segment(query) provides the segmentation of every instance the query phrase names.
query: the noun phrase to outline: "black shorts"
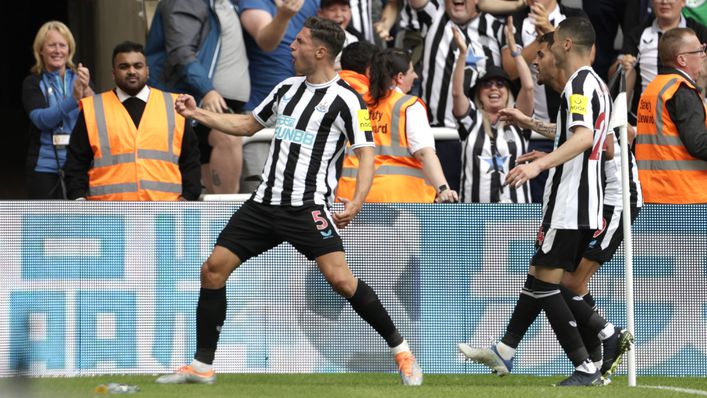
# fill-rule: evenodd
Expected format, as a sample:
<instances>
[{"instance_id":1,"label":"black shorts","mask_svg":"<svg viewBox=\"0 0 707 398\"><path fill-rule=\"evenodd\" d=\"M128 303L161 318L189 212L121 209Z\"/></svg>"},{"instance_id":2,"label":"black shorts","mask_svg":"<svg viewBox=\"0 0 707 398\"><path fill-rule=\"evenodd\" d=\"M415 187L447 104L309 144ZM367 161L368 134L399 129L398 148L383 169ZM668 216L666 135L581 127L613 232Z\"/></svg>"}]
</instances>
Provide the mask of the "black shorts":
<instances>
[{"instance_id":1,"label":"black shorts","mask_svg":"<svg viewBox=\"0 0 707 398\"><path fill-rule=\"evenodd\" d=\"M550 268L562 268L569 272L574 272L583 256L585 250L592 238L595 231L588 229L571 230L565 229L558 229L541 226L536 240L535 247L536 251L531 261L531 265Z\"/></svg>"},{"instance_id":2,"label":"black shorts","mask_svg":"<svg viewBox=\"0 0 707 398\"><path fill-rule=\"evenodd\" d=\"M344 250L343 244L329 211L325 205L308 205L296 207L286 206L263 205L248 199L233 215L216 240L216 245L224 247L238 256L241 262L258 255L284 242L288 242L298 251L311 260L325 254Z\"/></svg>"},{"instance_id":3,"label":"black shorts","mask_svg":"<svg viewBox=\"0 0 707 398\"><path fill-rule=\"evenodd\" d=\"M588 245L583 256L588 259L602 264L611 260L623 240L623 231L622 208L618 208L613 206L605 205L603 208L603 222L602 229L595 231L593 238ZM631 205L631 224L633 224L639 213L640 208Z\"/></svg>"},{"instance_id":4,"label":"black shorts","mask_svg":"<svg viewBox=\"0 0 707 398\"><path fill-rule=\"evenodd\" d=\"M211 129L203 124L194 124L194 130L199 142L200 158L201 165L210 163L210 156L212 151L212 147L209 143L208 139ZM230 113L241 113L245 105L245 102L229 99L225 99L227 105Z\"/></svg>"}]
</instances>

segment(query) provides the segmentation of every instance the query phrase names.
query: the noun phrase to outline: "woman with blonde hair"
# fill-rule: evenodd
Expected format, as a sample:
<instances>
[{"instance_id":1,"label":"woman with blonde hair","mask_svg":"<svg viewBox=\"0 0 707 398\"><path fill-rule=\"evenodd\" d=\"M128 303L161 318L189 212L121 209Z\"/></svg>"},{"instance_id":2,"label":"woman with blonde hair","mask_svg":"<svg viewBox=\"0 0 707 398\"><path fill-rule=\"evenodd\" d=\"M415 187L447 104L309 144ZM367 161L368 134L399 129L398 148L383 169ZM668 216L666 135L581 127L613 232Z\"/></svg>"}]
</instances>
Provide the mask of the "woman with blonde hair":
<instances>
[{"instance_id":1,"label":"woman with blonde hair","mask_svg":"<svg viewBox=\"0 0 707 398\"><path fill-rule=\"evenodd\" d=\"M530 191L527 183L519 187L504 186L506 175L516 165L516 159L527 151L528 141L530 132L499 120L499 111L505 108L514 106L510 79L502 68L493 66L488 68L475 84L472 98L467 97L464 88L465 78L464 73L468 44L458 29L454 29L454 38L460 52L454 67L452 82L453 114L457 120L459 136L462 141L462 173L460 185L461 202L480 202L485 203L502 202L525 203L531 202ZM513 26L510 16L506 28L506 36L518 70L521 86L515 107L528 116L532 115L534 98L533 81L529 68L516 46L512 32Z\"/></svg>"},{"instance_id":2,"label":"woman with blonde hair","mask_svg":"<svg viewBox=\"0 0 707 398\"><path fill-rule=\"evenodd\" d=\"M22 94L23 105L30 119L26 180L28 199L59 199L66 198L65 188L63 183L62 168L66 159L66 147L79 113L79 100L94 93L91 87L89 70L81 64L74 65L73 58L76 49L74 37L69 29L64 23L57 21L49 21L42 25L36 34L33 46L35 62L23 83Z\"/></svg>"}]
</instances>

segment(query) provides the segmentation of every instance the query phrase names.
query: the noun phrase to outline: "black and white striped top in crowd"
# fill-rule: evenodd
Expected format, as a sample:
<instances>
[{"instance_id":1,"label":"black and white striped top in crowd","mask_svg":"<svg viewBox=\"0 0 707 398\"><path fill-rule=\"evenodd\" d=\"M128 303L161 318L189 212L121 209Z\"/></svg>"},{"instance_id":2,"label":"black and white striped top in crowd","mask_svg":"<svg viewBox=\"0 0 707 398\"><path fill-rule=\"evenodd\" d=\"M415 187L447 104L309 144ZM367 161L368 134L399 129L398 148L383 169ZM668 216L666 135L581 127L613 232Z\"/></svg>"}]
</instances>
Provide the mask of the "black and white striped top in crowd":
<instances>
[{"instance_id":1,"label":"black and white striped top in crowd","mask_svg":"<svg viewBox=\"0 0 707 398\"><path fill-rule=\"evenodd\" d=\"M305 77L288 78L276 86L266 98L252 113L261 125L275 128L267 160L261 177L262 181L252 196L254 201L265 204L298 206L316 204L331 205L341 171L347 140L353 148L375 145L371 133L367 107L359 95L337 75L334 79L326 83L317 85L306 82Z\"/></svg>"},{"instance_id":2,"label":"black and white striped top in crowd","mask_svg":"<svg viewBox=\"0 0 707 398\"><path fill-rule=\"evenodd\" d=\"M619 133L617 128L614 135L614 158L604 162L605 173L604 204L618 208L623 208L622 190L621 155ZM629 149L628 153L629 159L629 186L630 202L631 206L642 207L643 202L642 191L638 174L638 169L633 152Z\"/></svg>"},{"instance_id":3,"label":"black and white striped top in crowd","mask_svg":"<svg viewBox=\"0 0 707 398\"><path fill-rule=\"evenodd\" d=\"M426 32L424 52L422 84L423 92L422 99L427 104L431 126L444 126L456 129L455 119L452 113L451 78L455 60L459 52L454 42L452 28L457 25L453 22L445 11L442 4L435 8L426 6L418 14L421 22L431 19L432 23ZM482 12L462 30L469 47L468 63L474 63L474 66L467 66L465 81L465 88L473 85L478 77L484 74L488 65L502 66L501 49L504 42L504 23L492 15Z\"/></svg>"},{"instance_id":4,"label":"black and white striped top in crowd","mask_svg":"<svg viewBox=\"0 0 707 398\"><path fill-rule=\"evenodd\" d=\"M404 0L402 9L400 12L400 19L398 25L401 29L411 31L420 32L423 38L426 34L426 29L432 25L431 15L435 15L436 11L440 6L440 1L436 0L429 0L422 9L416 10L411 6L409 0Z\"/></svg>"},{"instance_id":5,"label":"black and white striped top in crowd","mask_svg":"<svg viewBox=\"0 0 707 398\"><path fill-rule=\"evenodd\" d=\"M632 55L638 59L637 63L634 68L636 73L636 83L634 87L633 99L630 111L635 114L637 109L638 100L640 95L647 86L657 75L662 66L659 60L658 53L658 44L663 32L659 27L656 20L652 16L644 25L635 27L629 34L624 37L623 53ZM682 15L678 27L688 27L694 30L701 43L707 42L707 28L691 18L686 18Z\"/></svg>"},{"instance_id":6,"label":"black and white striped top in crowd","mask_svg":"<svg viewBox=\"0 0 707 398\"><path fill-rule=\"evenodd\" d=\"M537 82L537 70L531 67L531 71L535 85L534 90L534 118L545 121L556 122L555 118L560 105L559 93L555 92L548 84L540 85ZM533 19L530 15L530 8L527 7L513 14L513 18L515 29L515 41L525 47L535 42L538 36ZM549 11L548 18L549 22L555 27L568 17L586 16L584 12L580 9L571 8L557 3L555 9ZM545 137L537 133L533 133L532 139L545 139Z\"/></svg>"},{"instance_id":7,"label":"black and white striped top in crowd","mask_svg":"<svg viewBox=\"0 0 707 398\"><path fill-rule=\"evenodd\" d=\"M462 145L462 160L460 188L461 202L470 203L494 203L498 202L513 203L531 203L530 191L528 182L517 188L509 186L504 186L506 177L509 171L515 167L517 157L527 152L528 138L526 133L515 125L491 126L491 136L484 131L482 112L470 101L471 105L469 113L458 120L459 125L458 129Z\"/></svg>"},{"instance_id":8,"label":"black and white striped top in crowd","mask_svg":"<svg viewBox=\"0 0 707 398\"><path fill-rule=\"evenodd\" d=\"M374 34L372 20L372 0L350 0L351 16L350 26L351 26L363 36L369 42L374 43Z\"/></svg>"},{"instance_id":9,"label":"black and white striped top in crowd","mask_svg":"<svg viewBox=\"0 0 707 398\"><path fill-rule=\"evenodd\" d=\"M562 93L555 140L555 149L566 142L573 134L572 129L581 126L593 130L593 143L589 149L555 168L550 169L545 188L543 202L543 226L558 229L597 229L601 227L603 205L602 152L609 125L612 106L612 100L607 86L590 66L580 67L570 78Z\"/></svg>"}]
</instances>

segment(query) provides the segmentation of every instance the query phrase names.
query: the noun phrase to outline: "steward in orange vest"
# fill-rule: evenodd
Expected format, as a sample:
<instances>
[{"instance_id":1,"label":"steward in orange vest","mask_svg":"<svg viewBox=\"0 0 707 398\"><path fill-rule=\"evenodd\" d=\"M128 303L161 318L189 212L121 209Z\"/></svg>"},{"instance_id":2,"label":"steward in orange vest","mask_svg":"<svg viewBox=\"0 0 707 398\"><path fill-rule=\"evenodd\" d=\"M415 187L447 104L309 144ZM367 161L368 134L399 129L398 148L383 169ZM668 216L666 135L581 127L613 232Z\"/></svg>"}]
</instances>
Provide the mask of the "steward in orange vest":
<instances>
[{"instance_id":1,"label":"steward in orange vest","mask_svg":"<svg viewBox=\"0 0 707 398\"><path fill-rule=\"evenodd\" d=\"M685 134L707 134L707 120L704 120L707 113L702 97L692 81L680 71L674 69L667 74L660 74L649 84L641 96L638 108L637 119L636 156L639 175L643 190L644 202L649 203L684 204L707 203L707 162L692 155L681 138ZM694 115L702 115L700 131L680 131L669 110L668 102L673 100L681 87L691 90L695 94L684 95L685 99L695 98L686 106L675 109L675 113L689 112ZM707 143L707 135L701 141Z\"/></svg>"},{"instance_id":2,"label":"steward in orange vest","mask_svg":"<svg viewBox=\"0 0 707 398\"><path fill-rule=\"evenodd\" d=\"M174 109L175 95L146 86L147 68L140 44L125 42L115 48L120 51L114 57L114 73L117 89L81 99L81 112L70 142L65 169L70 199L141 201L170 201L179 199L196 200L200 193L200 170L198 144L193 130Z\"/></svg>"},{"instance_id":3,"label":"steward in orange vest","mask_svg":"<svg viewBox=\"0 0 707 398\"><path fill-rule=\"evenodd\" d=\"M449 190L434 150L434 142L426 115L426 107L419 98L405 94L400 88L389 89L391 85L395 86L399 84L404 90L408 90L417 76L412 68L408 54L396 49L390 49L374 56L371 67L371 76L370 91L361 88L369 78L359 73L342 71L341 76L353 87L359 87L358 91L367 100L372 131L375 143L375 174L371 188L366 198L366 202L386 202L433 203L438 192L449 191L439 200L452 202L456 201L456 192ZM408 132L414 130L426 130L424 125L410 126L420 122L408 122L408 109L416 104L420 105L413 111L420 115L426 125L427 145L413 150L425 153L423 159L430 164L431 175L436 179L437 189L427 182L423 162L412 153ZM350 199L355 191L358 161L354 154L347 154L344 160L342 171L338 186L337 197ZM384 94L381 87L388 88Z\"/></svg>"},{"instance_id":4,"label":"steward in orange vest","mask_svg":"<svg viewBox=\"0 0 707 398\"><path fill-rule=\"evenodd\" d=\"M426 182L421 163L409 153L407 138L405 133L407 108L415 103L421 102L420 98L403 94L392 89L390 94L373 107L368 106L371 117L371 125L376 146L375 151L375 166L376 170L372 186L366 198L366 202L394 202L433 203L436 192L434 188ZM358 168L358 161L355 155L347 154L344 160L342 172L338 187L337 196L347 198L352 198L355 188L356 171Z\"/></svg>"}]
</instances>

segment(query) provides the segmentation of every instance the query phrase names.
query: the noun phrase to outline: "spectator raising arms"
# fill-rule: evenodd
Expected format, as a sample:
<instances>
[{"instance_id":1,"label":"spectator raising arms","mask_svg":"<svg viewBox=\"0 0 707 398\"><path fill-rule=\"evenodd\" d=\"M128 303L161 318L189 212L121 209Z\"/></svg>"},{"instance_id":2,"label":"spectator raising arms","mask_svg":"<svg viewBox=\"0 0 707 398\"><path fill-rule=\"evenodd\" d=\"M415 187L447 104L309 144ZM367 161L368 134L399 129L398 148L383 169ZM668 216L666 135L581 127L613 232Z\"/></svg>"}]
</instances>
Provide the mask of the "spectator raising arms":
<instances>
[{"instance_id":1,"label":"spectator raising arms","mask_svg":"<svg viewBox=\"0 0 707 398\"><path fill-rule=\"evenodd\" d=\"M462 173L460 188L462 202L504 202L527 203L531 201L529 186L525 183L518 187L503 184L504 179L510 170L515 167L517 158L527 152L529 131L499 120L499 112L506 107L513 106L514 101L511 91L511 83L507 74L499 67L488 67L486 72L477 82L473 91L473 97L469 98L464 91L464 70L467 51L466 42L458 29L454 27L454 40L460 51L453 73L453 111L459 125L458 129L462 145ZM528 65L519 52L514 52L514 58L521 82L521 87L515 107L529 117L533 112L533 82ZM514 47L512 18L508 17L506 33L509 44Z\"/></svg>"}]
</instances>

